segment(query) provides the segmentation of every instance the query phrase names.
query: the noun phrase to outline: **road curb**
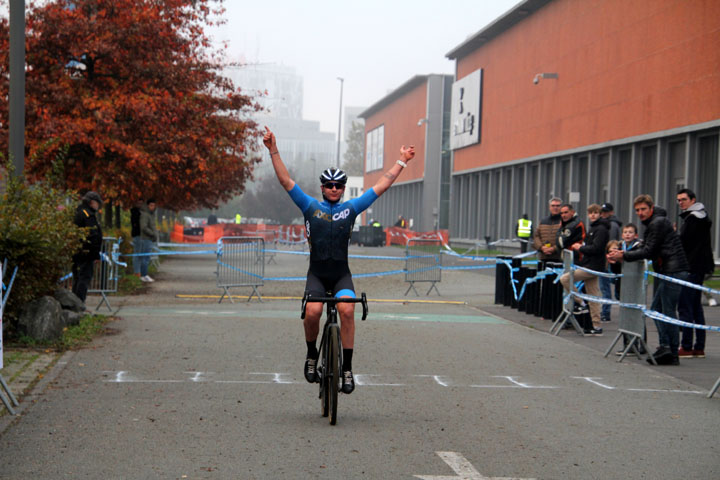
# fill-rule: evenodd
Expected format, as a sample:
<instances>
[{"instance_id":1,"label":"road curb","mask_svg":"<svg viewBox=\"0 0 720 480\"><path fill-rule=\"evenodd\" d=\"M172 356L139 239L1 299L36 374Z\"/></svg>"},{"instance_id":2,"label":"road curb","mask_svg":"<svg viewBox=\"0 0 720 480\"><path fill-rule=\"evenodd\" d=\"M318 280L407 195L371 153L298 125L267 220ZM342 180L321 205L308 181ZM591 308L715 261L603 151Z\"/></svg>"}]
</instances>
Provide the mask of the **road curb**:
<instances>
[{"instance_id":1,"label":"road curb","mask_svg":"<svg viewBox=\"0 0 720 480\"><path fill-rule=\"evenodd\" d=\"M76 351L67 351L54 362L50 368L34 386L33 388L19 399L19 406L14 408L16 415L6 414L0 418L0 435L2 435L13 423L21 418L25 410L39 399L48 385L56 379L59 374L68 364L75 355ZM38 370L36 376L42 374Z\"/></svg>"}]
</instances>

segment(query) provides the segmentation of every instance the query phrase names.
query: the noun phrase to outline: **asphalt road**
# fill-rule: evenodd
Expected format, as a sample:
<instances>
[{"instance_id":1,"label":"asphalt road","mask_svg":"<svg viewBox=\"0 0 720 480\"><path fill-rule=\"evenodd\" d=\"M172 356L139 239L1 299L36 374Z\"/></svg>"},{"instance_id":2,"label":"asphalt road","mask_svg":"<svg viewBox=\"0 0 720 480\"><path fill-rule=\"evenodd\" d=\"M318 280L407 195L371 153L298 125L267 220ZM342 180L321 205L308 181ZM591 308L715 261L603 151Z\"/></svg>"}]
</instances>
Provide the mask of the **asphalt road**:
<instances>
[{"instance_id":1,"label":"asphalt road","mask_svg":"<svg viewBox=\"0 0 720 480\"><path fill-rule=\"evenodd\" d=\"M144 295L110 299L119 317L110 324L115 334L100 338L90 347L63 357L34 404L0 434L0 479L100 478L257 479L436 478L641 479L720 478L717 433L720 429L720 398L706 399L707 390L636 361L615 362L591 347L501 318L491 305L493 282L488 276L469 271L444 271L439 296L403 297L406 286L401 275L359 279L355 285L372 299L431 299L466 303L371 302L368 322L358 322L354 366L358 387L352 395L340 395L338 424L332 427L321 415L316 386L306 383L302 375L304 352L298 300L273 300L268 297L302 294L302 282L272 282L260 288L266 302L217 303L217 299L178 297L191 294L220 294L214 285L212 257L182 257L165 261L156 280ZM278 255L265 275L302 275L306 267L304 256ZM353 260L353 271L384 271L403 267L386 260ZM365 249L366 253L403 253L398 249Z\"/></svg>"}]
</instances>

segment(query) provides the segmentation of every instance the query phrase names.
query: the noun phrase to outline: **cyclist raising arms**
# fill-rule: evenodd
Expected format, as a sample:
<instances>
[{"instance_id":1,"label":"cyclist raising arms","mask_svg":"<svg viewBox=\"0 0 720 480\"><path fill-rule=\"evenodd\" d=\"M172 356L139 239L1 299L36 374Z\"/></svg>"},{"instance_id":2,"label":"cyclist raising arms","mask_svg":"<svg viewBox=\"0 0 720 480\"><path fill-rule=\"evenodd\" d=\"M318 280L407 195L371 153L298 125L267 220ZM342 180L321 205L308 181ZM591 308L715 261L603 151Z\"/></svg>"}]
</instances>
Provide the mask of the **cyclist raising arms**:
<instances>
[{"instance_id":1,"label":"cyclist raising arms","mask_svg":"<svg viewBox=\"0 0 720 480\"><path fill-rule=\"evenodd\" d=\"M279 154L275 136L266 126L266 132L262 141L269 151L275 172L280 183L303 213L310 250L310 261L305 289L309 295L322 297L330 290L335 297L356 297L348 262L348 248L355 218L390 187L415 154L414 146L400 148L400 158L380 179L375 185L358 198L341 202L348 176L341 170L332 167L325 170L320 177L323 202L319 201L304 193L291 178ZM341 321L341 336L343 347L343 362L342 391L348 395L355 387L352 371L352 361L355 328L354 320L355 303L341 303L337 305ZM307 303L304 324L307 353L304 369L306 381L313 383L317 381L316 367L318 354L316 344L319 331L319 322L323 307L323 303Z\"/></svg>"}]
</instances>

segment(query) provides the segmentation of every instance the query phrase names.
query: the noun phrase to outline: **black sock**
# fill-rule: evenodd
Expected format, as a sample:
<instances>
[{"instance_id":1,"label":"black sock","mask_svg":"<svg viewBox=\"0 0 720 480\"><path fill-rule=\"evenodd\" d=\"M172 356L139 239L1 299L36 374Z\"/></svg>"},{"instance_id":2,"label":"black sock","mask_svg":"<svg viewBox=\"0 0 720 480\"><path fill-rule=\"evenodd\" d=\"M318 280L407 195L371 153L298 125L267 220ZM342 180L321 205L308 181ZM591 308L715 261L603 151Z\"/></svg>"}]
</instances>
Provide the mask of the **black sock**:
<instances>
[{"instance_id":1,"label":"black sock","mask_svg":"<svg viewBox=\"0 0 720 480\"><path fill-rule=\"evenodd\" d=\"M347 371L352 370L352 363L353 349L343 349L343 371Z\"/></svg>"},{"instance_id":2,"label":"black sock","mask_svg":"<svg viewBox=\"0 0 720 480\"><path fill-rule=\"evenodd\" d=\"M305 358L317 358L318 354L316 346L316 340L312 340L314 341L306 341L307 347L307 357Z\"/></svg>"}]
</instances>

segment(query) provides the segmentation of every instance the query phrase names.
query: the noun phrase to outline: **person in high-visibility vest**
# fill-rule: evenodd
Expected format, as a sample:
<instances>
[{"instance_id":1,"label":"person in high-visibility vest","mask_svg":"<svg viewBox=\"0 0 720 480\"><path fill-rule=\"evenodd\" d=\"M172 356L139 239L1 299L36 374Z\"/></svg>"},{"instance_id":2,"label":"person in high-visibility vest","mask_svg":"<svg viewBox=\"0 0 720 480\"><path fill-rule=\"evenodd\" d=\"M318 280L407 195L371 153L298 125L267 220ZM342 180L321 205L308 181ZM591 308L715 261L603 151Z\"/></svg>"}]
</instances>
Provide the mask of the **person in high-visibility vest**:
<instances>
[{"instance_id":1,"label":"person in high-visibility vest","mask_svg":"<svg viewBox=\"0 0 720 480\"><path fill-rule=\"evenodd\" d=\"M521 253L525 253L527 251L527 247L529 239L532 235L532 221L529 220L527 214L523 214L522 218L518 219L517 235L520 240L520 245Z\"/></svg>"},{"instance_id":2,"label":"person in high-visibility vest","mask_svg":"<svg viewBox=\"0 0 720 480\"><path fill-rule=\"evenodd\" d=\"M242 217L238 212L235 217L235 223L237 224L241 224Z\"/></svg>"}]
</instances>

